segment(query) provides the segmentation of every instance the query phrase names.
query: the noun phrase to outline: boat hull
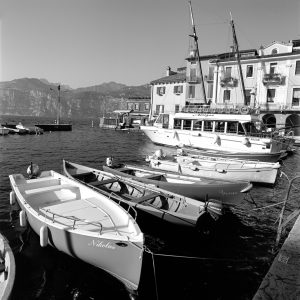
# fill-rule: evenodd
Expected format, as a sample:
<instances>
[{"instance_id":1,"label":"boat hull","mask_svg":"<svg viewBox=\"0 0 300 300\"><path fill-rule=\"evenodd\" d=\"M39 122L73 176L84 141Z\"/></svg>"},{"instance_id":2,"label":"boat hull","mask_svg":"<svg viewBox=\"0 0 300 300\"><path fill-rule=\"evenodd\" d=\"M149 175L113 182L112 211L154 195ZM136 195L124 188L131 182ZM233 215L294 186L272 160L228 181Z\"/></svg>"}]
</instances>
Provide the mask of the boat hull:
<instances>
[{"instance_id":1,"label":"boat hull","mask_svg":"<svg viewBox=\"0 0 300 300\"><path fill-rule=\"evenodd\" d=\"M40 128L44 130L45 131L72 131L72 124L36 124L35 126Z\"/></svg>"},{"instance_id":2,"label":"boat hull","mask_svg":"<svg viewBox=\"0 0 300 300\"><path fill-rule=\"evenodd\" d=\"M273 167L266 167L256 168L252 167L244 168L235 168L234 166L227 163L217 162L210 166L203 166L197 162L196 164L192 163L192 160L175 162L167 160L150 159L150 167L160 170L165 171L177 172L184 175L194 176L201 177L206 177L221 180L229 180L234 181L239 180L248 181L253 183L274 184L276 180L278 172L279 164L277 164Z\"/></svg>"},{"instance_id":3,"label":"boat hull","mask_svg":"<svg viewBox=\"0 0 300 300\"><path fill-rule=\"evenodd\" d=\"M85 230L85 222L82 226L81 220L78 228L71 225L65 225L60 219L56 222L53 213L47 209L43 212L34 208L27 202L11 179L13 192L22 211L25 212L26 220L37 235L43 240L41 229L45 226L47 232L45 244L50 245L59 250L67 254L99 268L107 272L122 282L131 292L135 292L138 288L139 284L142 264L143 250L143 237L141 236L132 240L126 236L114 233L114 229L102 232L99 228L96 230ZM89 217L93 219L93 215L88 216L84 216L87 222ZM69 212L67 211L62 214L68 216ZM37 199L43 199L42 193ZM77 213L75 208L71 214ZM94 205L94 209L101 209ZM124 211L120 207L118 209Z\"/></svg>"},{"instance_id":4,"label":"boat hull","mask_svg":"<svg viewBox=\"0 0 300 300\"><path fill-rule=\"evenodd\" d=\"M11 248L7 239L0 233L0 255L4 260L4 264L5 270L4 272L0 272L0 299L11 299L11 296L15 280L16 268L14 256Z\"/></svg>"},{"instance_id":5,"label":"boat hull","mask_svg":"<svg viewBox=\"0 0 300 300\"><path fill-rule=\"evenodd\" d=\"M260 154L279 153L282 149L282 142L273 139L265 138L248 137L236 135L225 135L207 132L203 132L184 130L166 129L153 126L141 126L141 129L153 143L161 145L176 147L189 147L197 149L202 149L227 152L239 152L247 154L251 154L253 153ZM248 143L244 142L247 137Z\"/></svg>"},{"instance_id":6,"label":"boat hull","mask_svg":"<svg viewBox=\"0 0 300 300\"><path fill-rule=\"evenodd\" d=\"M253 186L248 182L239 180L234 182L219 180L219 181L210 179L205 177L201 178L193 176L186 177L182 176L180 177L177 173L172 174L163 172L159 172L170 179L167 181L154 180L142 177L138 177L133 175L127 174L116 169L103 166L104 170L120 176L125 176L140 182L151 185L191 198L201 201L205 201L206 197L215 199L221 202L223 206L233 206L241 204L244 200L246 191L247 193ZM151 174L159 174L157 170L146 167L125 165L125 168L144 171Z\"/></svg>"}]
</instances>

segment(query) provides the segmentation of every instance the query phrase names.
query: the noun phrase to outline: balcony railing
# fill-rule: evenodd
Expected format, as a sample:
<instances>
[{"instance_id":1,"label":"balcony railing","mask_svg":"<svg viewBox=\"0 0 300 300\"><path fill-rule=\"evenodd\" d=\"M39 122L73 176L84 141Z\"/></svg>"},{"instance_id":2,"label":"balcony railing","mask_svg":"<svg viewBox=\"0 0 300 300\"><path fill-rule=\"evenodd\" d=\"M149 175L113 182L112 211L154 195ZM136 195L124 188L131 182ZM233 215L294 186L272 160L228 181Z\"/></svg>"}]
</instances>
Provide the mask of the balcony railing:
<instances>
[{"instance_id":1,"label":"balcony railing","mask_svg":"<svg viewBox=\"0 0 300 300\"><path fill-rule=\"evenodd\" d=\"M278 73L265 73L263 79L263 84L266 85L281 85L285 83L285 77Z\"/></svg>"},{"instance_id":2,"label":"balcony railing","mask_svg":"<svg viewBox=\"0 0 300 300\"><path fill-rule=\"evenodd\" d=\"M192 83L200 83L201 81L200 82L200 77L198 76L187 76L187 82Z\"/></svg>"},{"instance_id":3,"label":"balcony railing","mask_svg":"<svg viewBox=\"0 0 300 300\"><path fill-rule=\"evenodd\" d=\"M229 77L225 77L221 78L220 83L221 87L236 87L238 82L239 81L235 78L228 76Z\"/></svg>"}]
</instances>

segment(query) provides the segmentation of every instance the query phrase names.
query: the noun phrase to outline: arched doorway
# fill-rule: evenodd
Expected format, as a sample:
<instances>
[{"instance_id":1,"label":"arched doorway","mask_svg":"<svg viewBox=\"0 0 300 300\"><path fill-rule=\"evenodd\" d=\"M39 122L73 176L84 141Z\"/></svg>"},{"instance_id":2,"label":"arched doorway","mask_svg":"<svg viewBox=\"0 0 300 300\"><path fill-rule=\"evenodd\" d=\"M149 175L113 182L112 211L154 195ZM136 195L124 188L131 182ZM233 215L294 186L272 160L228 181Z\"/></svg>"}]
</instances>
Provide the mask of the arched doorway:
<instances>
[{"instance_id":1,"label":"arched doorway","mask_svg":"<svg viewBox=\"0 0 300 300\"><path fill-rule=\"evenodd\" d=\"M265 114L262 118L263 123L269 128L276 128L276 117L272 114Z\"/></svg>"},{"instance_id":2,"label":"arched doorway","mask_svg":"<svg viewBox=\"0 0 300 300\"><path fill-rule=\"evenodd\" d=\"M297 114L292 114L286 118L286 122L285 126L288 127L286 128L293 127L294 135L296 136L300 136L300 116Z\"/></svg>"}]
</instances>

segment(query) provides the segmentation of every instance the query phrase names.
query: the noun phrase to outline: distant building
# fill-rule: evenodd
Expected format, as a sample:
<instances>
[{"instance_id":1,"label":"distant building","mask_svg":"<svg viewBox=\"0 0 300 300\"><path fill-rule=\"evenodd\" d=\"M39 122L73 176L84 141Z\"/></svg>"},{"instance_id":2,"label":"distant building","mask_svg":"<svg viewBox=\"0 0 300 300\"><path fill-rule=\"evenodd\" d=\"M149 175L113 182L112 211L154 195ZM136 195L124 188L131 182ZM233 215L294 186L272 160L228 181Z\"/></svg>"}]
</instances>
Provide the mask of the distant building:
<instances>
[{"instance_id":1,"label":"distant building","mask_svg":"<svg viewBox=\"0 0 300 300\"><path fill-rule=\"evenodd\" d=\"M126 105L128 110L131 110L130 116L132 120L132 123L135 124L144 125L146 121L148 118L150 111L150 104L151 98L150 96L148 97L129 97L126 101Z\"/></svg>"}]
</instances>

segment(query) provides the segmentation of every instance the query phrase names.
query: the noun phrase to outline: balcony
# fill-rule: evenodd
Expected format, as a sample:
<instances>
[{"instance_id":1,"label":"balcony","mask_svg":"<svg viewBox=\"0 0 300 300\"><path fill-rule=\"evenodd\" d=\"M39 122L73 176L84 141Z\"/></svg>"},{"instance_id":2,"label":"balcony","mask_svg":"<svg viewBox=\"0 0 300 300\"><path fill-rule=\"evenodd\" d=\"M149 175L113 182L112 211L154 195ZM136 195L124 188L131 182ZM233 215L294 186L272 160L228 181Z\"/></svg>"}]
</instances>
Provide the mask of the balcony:
<instances>
[{"instance_id":1,"label":"balcony","mask_svg":"<svg viewBox=\"0 0 300 300\"><path fill-rule=\"evenodd\" d=\"M285 77L278 73L265 73L263 79L263 84L266 85L283 85L285 82Z\"/></svg>"},{"instance_id":2,"label":"balcony","mask_svg":"<svg viewBox=\"0 0 300 300\"><path fill-rule=\"evenodd\" d=\"M208 82L213 82L214 78L214 76L212 75L205 75L204 78L205 81Z\"/></svg>"},{"instance_id":3,"label":"balcony","mask_svg":"<svg viewBox=\"0 0 300 300\"><path fill-rule=\"evenodd\" d=\"M190 83L200 83L201 81L199 76L187 76L187 82Z\"/></svg>"},{"instance_id":4,"label":"balcony","mask_svg":"<svg viewBox=\"0 0 300 300\"><path fill-rule=\"evenodd\" d=\"M230 76L226 77L221 78L220 83L221 87L236 87L238 82L238 80L237 79Z\"/></svg>"}]
</instances>

